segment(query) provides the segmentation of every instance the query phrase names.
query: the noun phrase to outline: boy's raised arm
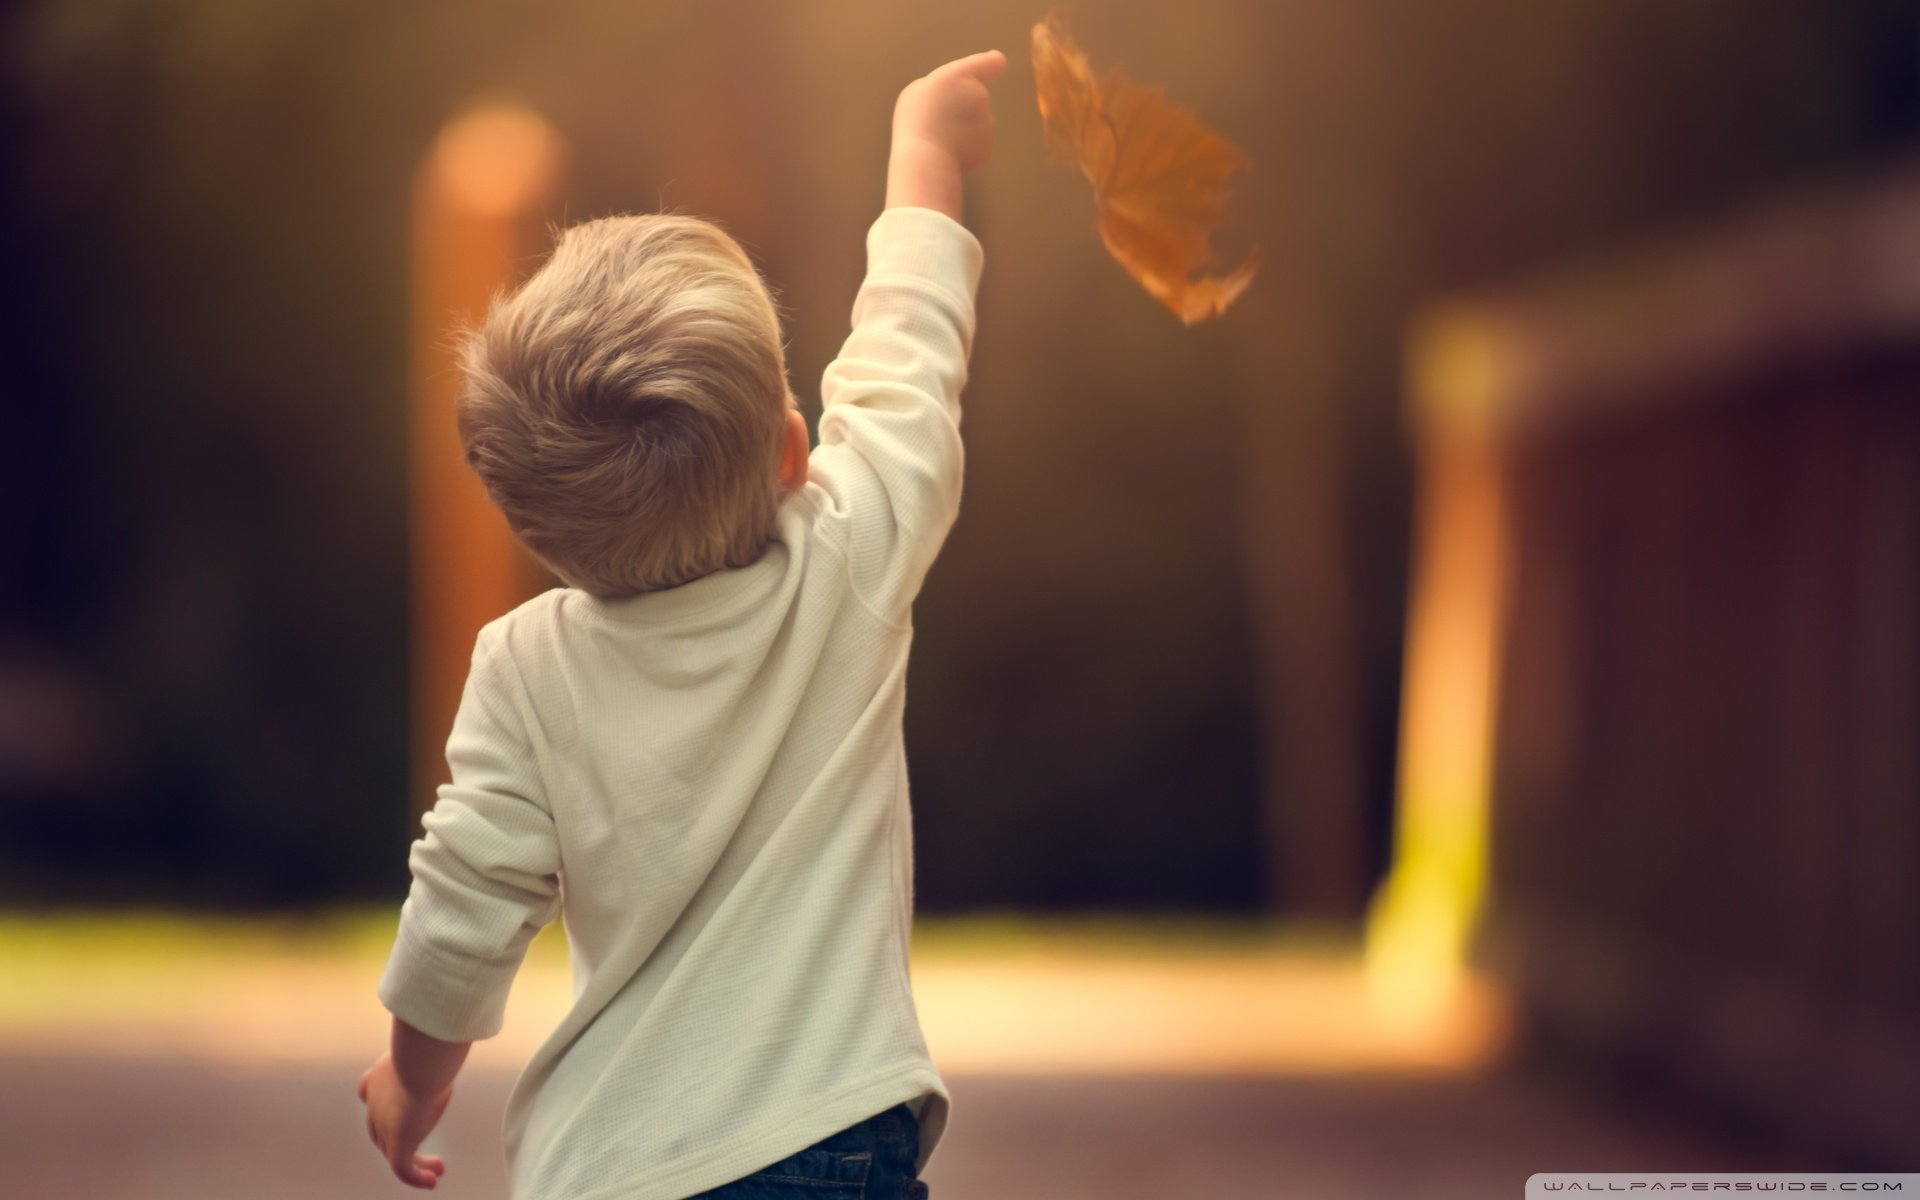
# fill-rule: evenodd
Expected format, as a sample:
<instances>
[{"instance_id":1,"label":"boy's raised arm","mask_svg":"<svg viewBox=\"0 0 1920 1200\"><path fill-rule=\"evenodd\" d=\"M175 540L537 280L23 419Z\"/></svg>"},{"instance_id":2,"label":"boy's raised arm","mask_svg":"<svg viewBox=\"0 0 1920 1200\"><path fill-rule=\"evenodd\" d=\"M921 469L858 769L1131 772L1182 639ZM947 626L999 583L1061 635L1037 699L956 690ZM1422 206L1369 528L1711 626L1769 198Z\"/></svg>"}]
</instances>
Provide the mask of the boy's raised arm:
<instances>
[{"instance_id":1,"label":"boy's raised arm","mask_svg":"<svg viewBox=\"0 0 1920 1200\"><path fill-rule=\"evenodd\" d=\"M963 175L983 164L991 151L993 120L986 86L1005 69L1005 55L991 51L952 61L907 85L895 105L885 209L867 234L867 274L853 307L852 332L822 376L819 446L813 451L811 476L846 520L841 524L853 587L884 618L893 619L911 602L957 513L963 454L957 423L974 328L974 297L981 270L981 245L961 223Z\"/></svg>"}]
</instances>

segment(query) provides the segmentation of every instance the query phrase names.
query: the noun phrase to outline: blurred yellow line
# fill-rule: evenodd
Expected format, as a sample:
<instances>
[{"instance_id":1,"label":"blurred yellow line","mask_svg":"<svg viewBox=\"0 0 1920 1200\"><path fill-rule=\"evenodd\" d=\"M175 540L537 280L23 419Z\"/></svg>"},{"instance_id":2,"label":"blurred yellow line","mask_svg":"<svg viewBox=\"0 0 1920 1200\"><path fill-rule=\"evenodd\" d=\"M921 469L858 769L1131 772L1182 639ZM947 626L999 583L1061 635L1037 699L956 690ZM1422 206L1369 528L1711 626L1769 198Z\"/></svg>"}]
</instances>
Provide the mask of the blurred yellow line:
<instances>
[{"instance_id":1,"label":"blurred yellow line","mask_svg":"<svg viewBox=\"0 0 1920 1200\"><path fill-rule=\"evenodd\" d=\"M1291 948L1270 939L1202 941L1159 933L1047 931L969 936L937 928L915 946L914 987L929 1044L941 1068L956 1073L1303 1073L1458 1070L1479 1066L1499 1052L1506 1025L1497 991L1476 980L1454 1012L1417 1036L1392 1031L1373 1018L1357 949ZM388 1022L373 992L385 953L381 937L349 932L301 941L272 936L154 935L137 939L24 937L0 920L0 1053L189 1056L245 1063L369 1061L383 1045ZM475 1061L494 1069L517 1069L564 1013L572 995L560 937L542 937L516 984L502 1035L475 1048Z\"/></svg>"},{"instance_id":2,"label":"blurred yellow line","mask_svg":"<svg viewBox=\"0 0 1920 1200\"><path fill-rule=\"evenodd\" d=\"M1506 1024L1494 990L1475 986L1455 1013L1417 1037L1397 1034L1377 1023L1368 1007L1363 973L1358 958L1342 962L1168 960L930 964L915 969L915 991L931 1048L941 1066L961 1072L1210 1073L1322 1073L1389 1070L1460 1070L1482 1066L1499 1052Z\"/></svg>"}]
</instances>

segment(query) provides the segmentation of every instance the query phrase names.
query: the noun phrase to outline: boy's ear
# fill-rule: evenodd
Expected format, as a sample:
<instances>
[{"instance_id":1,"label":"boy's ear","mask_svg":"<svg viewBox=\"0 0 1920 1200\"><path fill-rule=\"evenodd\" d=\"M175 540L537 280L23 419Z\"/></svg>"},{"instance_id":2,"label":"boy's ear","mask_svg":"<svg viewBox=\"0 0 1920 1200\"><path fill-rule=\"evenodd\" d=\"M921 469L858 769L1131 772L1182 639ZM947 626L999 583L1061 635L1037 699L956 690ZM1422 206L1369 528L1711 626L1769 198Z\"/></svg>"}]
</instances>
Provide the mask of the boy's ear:
<instances>
[{"instance_id":1,"label":"boy's ear","mask_svg":"<svg viewBox=\"0 0 1920 1200\"><path fill-rule=\"evenodd\" d=\"M794 491L804 486L808 479L810 444L806 421L797 408L789 407L786 411L786 424L779 466L779 477L783 493Z\"/></svg>"}]
</instances>

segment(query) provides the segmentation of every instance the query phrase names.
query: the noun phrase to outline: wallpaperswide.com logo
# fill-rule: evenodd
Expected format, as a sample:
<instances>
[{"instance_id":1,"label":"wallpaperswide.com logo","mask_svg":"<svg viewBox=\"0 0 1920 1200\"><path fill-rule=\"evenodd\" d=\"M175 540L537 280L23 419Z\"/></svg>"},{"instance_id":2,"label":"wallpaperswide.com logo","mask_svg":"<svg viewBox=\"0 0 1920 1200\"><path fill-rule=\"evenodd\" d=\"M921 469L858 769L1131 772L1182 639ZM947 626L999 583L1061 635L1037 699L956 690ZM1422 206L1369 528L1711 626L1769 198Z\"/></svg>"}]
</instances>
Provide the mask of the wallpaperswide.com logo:
<instances>
[{"instance_id":1,"label":"wallpaperswide.com logo","mask_svg":"<svg viewBox=\"0 0 1920 1200\"><path fill-rule=\"evenodd\" d=\"M1685 1174L1577 1173L1536 1173L1527 1180L1525 1200L1566 1199L1585 1196L1677 1197L1683 1195L1795 1195L1828 1194L1908 1196L1920 1200L1920 1174L1792 1173Z\"/></svg>"}]
</instances>

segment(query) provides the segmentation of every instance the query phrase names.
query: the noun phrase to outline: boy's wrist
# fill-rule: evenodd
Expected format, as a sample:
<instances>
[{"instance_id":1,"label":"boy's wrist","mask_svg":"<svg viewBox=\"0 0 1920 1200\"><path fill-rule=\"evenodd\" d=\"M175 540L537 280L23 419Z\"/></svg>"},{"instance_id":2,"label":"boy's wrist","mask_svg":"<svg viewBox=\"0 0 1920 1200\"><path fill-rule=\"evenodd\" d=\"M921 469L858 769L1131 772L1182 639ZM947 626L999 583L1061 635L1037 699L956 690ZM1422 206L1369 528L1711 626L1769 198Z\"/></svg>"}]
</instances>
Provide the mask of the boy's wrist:
<instances>
[{"instance_id":1,"label":"boy's wrist","mask_svg":"<svg viewBox=\"0 0 1920 1200\"><path fill-rule=\"evenodd\" d=\"M396 1083L412 1099L419 1102L435 1100L448 1090L467 1056L471 1043L442 1041L424 1033L396 1017L393 1021L390 1049L390 1057Z\"/></svg>"},{"instance_id":2,"label":"boy's wrist","mask_svg":"<svg viewBox=\"0 0 1920 1200\"><path fill-rule=\"evenodd\" d=\"M922 207L941 212L958 222L963 219L963 171L954 153L936 142L913 133L896 133L889 158L887 184L886 207Z\"/></svg>"},{"instance_id":3,"label":"boy's wrist","mask_svg":"<svg viewBox=\"0 0 1920 1200\"><path fill-rule=\"evenodd\" d=\"M411 1078L396 1065L392 1073L396 1089L412 1104L425 1105L435 1100L451 1088L451 1082L442 1083L438 1080L424 1080L417 1078Z\"/></svg>"}]
</instances>

